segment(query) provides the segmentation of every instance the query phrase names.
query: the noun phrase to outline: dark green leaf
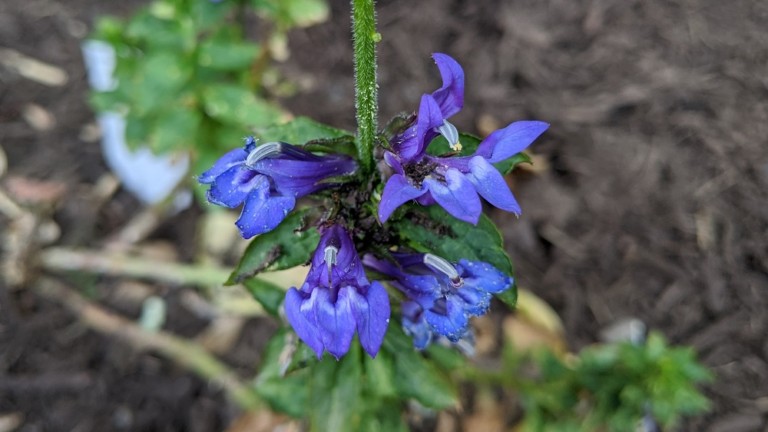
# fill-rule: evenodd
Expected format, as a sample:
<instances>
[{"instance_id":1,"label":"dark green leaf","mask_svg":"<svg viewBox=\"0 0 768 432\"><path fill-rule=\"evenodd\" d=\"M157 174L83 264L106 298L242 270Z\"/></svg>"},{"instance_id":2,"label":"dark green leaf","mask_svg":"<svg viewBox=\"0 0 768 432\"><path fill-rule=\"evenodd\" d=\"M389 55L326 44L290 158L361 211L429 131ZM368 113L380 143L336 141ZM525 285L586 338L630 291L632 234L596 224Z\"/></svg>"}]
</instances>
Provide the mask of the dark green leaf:
<instances>
[{"instance_id":1,"label":"dark green leaf","mask_svg":"<svg viewBox=\"0 0 768 432\"><path fill-rule=\"evenodd\" d=\"M311 210L307 209L292 212L276 229L258 236L250 243L235 270L230 277L226 284L234 284L239 283L263 271L275 271L290 268L307 262L310 258L319 241L319 234L314 227L306 228L306 217Z\"/></svg>"},{"instance_id":2,"label":"dark green leaf","mask_svg":"<svg viewBox=\"0 0 768 432\"><path fill-rule=\"evenodd\" d=\"M243 284L251 294L264 308L268 312L272 315L277 317L280 304L283 302L285 295L285 291L277 286L258 277L254 277L244 281Z\"/></svg>"},{"instance_id":3,"label":"dark green leaf","mask_svg":"<svg viewBox=\"0 0 768 432\"><path fill-rule=\"evenodd\" d=\"M267 346L266 353L261 365L260 372L254 383L257 393L270 403L275 410L285 413L294 417L301 417L305 416L308 408L307 401L309 397L307 383L311 375L310 368L301 369L291 373L285 374L287 363L291 360L289 356L296 347L297 342L294 335L286 330L282 330L273 336Z\"/></svg>"},{"instance_id":4,"label":"dark green leaf","mask_svg":"<svg viewBox=\"0 0 768 432\"><path fill-rule=\"evenodd\" d=\"M394 384L401 396L413 398L426 407L441 409L455 406L458 402L458 392L452 381L431 362L423 357L419 352L414 349L409 338L397 327L391 325L384 340L384 349L391 353L394 360Z\"/></svg>"},{"instance_id":5,"label":"dark green leaf","mask_svg":"<svg viewBox=\"0 0 768 432\"><path fill-rule=\"evenodd\" d=\"M360 430L361 414L365 408L365 401L362 397L363 385L361 350L358 343L354 343L348 353L338 361L328 355L312 368L311 379L309 383L311 397L310 401L312 408L309 413L310 423L310 430L321 432L332 431L347 432L355 432Z\"/></svg>"}]
</instances>

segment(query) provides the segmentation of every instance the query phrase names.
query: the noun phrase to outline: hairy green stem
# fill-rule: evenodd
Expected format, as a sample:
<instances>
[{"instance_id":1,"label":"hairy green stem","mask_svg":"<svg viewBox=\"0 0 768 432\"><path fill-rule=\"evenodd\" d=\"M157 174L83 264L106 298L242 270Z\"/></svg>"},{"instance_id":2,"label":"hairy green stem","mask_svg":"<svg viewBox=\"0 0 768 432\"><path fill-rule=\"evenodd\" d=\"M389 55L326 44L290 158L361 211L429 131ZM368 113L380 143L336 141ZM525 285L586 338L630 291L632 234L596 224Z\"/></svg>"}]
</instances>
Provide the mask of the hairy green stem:
<instances>
[{"instance_id":1,"label":"hairy green stem","mask_svg":"<svg viewBox=\"0 0 768 432\"><path fill-rule=\"evenodd\" d=\"M370 172L374 166L373 151L377 129L377 120L378 110L376 72L377 68L376 57L376 44L381 36L376 32L374 0L352 0L352 24L355 74L355 96L356 116L358 128L357 140L358 156L364 172Z\"/></svg>"}]
</instances>

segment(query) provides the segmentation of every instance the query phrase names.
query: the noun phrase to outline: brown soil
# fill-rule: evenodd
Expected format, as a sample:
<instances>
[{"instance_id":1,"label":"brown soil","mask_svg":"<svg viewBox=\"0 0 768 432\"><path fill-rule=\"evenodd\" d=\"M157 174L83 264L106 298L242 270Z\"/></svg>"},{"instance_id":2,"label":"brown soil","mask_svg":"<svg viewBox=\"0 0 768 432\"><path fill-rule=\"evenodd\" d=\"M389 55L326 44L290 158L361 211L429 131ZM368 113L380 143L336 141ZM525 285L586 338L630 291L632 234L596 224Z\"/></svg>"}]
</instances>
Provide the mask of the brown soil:
<instances>
[{"instance_id":1,"label":"brown soil","mask_svg":"<svg viewBox=\"0 0 768 432\"><path fill-rule=\"evenodd\" d=\"M598 340L599 329L622 317L637 317L678 344L693 345L718 379L705 390L715 403L711 413L689 421L684 430L759 431L767 428L768 362L768 228L768 80L764 71L768 60L768 4L756 1L526 0L508 2L489 0L422 0L417 2L379 1L381 119L416 108L420 94L438 86L438 75L428 55L439 50L456 57L467 74L466 109L454 119L460 129L478 132L522 118L551 122L551 129L532 148L547 168L537 175L516 175L515 192L525 212L519 220L494 212L516 266L518 282L550 302L561 315L573 350ZM0 286L0 413L21 413L25 419L21 430L221 430L237 413L220 392L161 357L132 351L78 325L74 316L27 290L12 292ZM81 191L106 171L97 142L84 139L83 127L94 120L85 100L87 86L78 45L97 15L126 13L139 2L114 3L91 0L7 0L0 3L0 48L10 48L67 70L69 84L52 88L21 78L0 66L0 142L9 159L10 175L65 183L66 195L53 213L62 230L61 245L97 247L139 210L137 202L123 191L100 209L90 209ZM284 102L291 111L351 130L354 124L348 1L334 1L332 22L291 34L291 59L281 67L287 77L302 84L302 93ZM164 224L154 238L176 245L181 256L188 258L197 210L187 211ZM235 365L246 366L257 360L266 323L252 322L230 356ZM169 329L188 336L201 328L200 320L187 311L176 290L162 289L171 306ZM56 123L48 130L32 129L22 114L27 103L39 104L51 113ZM96 298L119 309L105 292L119 281L95 278L70 282L88 286Z\"/></svg>"}]
</instances>

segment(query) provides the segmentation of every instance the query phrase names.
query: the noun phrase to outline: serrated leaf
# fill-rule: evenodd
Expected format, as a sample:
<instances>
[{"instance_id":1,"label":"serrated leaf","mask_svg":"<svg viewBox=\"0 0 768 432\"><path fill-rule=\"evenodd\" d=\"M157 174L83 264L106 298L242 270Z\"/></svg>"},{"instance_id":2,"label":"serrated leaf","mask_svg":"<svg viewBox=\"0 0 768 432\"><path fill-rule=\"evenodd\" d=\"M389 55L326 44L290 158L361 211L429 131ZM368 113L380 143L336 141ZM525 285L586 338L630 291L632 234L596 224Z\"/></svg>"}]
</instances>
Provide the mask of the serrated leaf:
<instances>
[{"instance_id":1,"label":"serrated leaf","mask_svg":"<svg viewBox=\"0 0 768 432\"><path fill-rule=\"evenodd\" d=\"M365 402L362 397L363 385L361 350L358 343L354 343L349 352L339 360L327 356L312 368L310 384L310 401L312 408L309 413L311 431L324 432L328 431L355 432L360 430L361 414L365 408Z\"/></svg>"},{"instance_id":2,"label":"serrated leaf","mask_svg":"<svg viewBox=\"0 0 768 432\"><path fill-rule=\"evenodd\" d=\"M264 142L279 141L300 145L315 140L326 140L341 139L354 136L350 132L328 126L306 117L298 117L290 121L282 124L275 124L260 128L256 130L254 136Z\"/></svg>"},{"instance_id":3,"label":"serrated leaf","mask_svg":"<svg viewBox=\"0 0 768 432\"><path fill-rule=\"evenodd\" d=\"M278 310L284 299L286 291L275 285L260 278L254 277L244 281L243 284L248 291L264 308L267 312L276 317L278 316Z\"/></svg>"},{"instance_id":4,"label":"serrated leaf","mask_svg":"<svg viewBox=\"0 0 768 432\"><path fill-rule=\"evenodd\" d=\"M203 101L206 113L210 116L224 123L246 128L263 127L277 122L283 115L282 111L274 105L262 99L258 98L247 88L230 84L217 84L206 87L203 93Z\"/></svg>"},{"instance_id":5,"label":"serrated leaf","mask_svg":"<svg viewBox=\"0 0 768 432\"><path fill-rule=\"evenodd\" d=\"M458 402L458 391L453 382L430 361L426 359L417 351L413 347L410 340L399 328L391 326L387 333L384 343L384 349L391 353L394 360L394 383L399 395L415 399L423 405L430 408L441 409L456 406Z\"/></svg>"},{"instance_id":6,"label":"serrated leaf","mask_svg":"<svg viewBox=\"0 0 768 432\"><path fill-rule=\"evenodd\" d=\"M290 268L307 262L310 258L319 241L319 234L314 227L306 228L306 218L311 209L302 209L292 213L274 230L256 237L249 245L239 263L226 284L229 285L239 283L264 271L275 271Z\"/></svg>"}]
</instances>

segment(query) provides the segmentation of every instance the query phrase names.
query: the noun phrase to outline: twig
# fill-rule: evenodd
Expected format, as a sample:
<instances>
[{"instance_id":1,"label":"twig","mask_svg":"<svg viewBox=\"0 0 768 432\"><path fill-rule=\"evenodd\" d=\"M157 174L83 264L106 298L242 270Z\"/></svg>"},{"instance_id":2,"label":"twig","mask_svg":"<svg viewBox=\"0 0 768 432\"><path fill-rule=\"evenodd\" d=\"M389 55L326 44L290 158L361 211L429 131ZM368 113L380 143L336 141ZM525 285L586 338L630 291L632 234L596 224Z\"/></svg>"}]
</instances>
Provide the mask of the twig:
<instances>
[{"instance_id":1,"label":"twig","mask_svg":"<svg viewBox=\"0 0 768 432\"><path fill-rule=\"evenodd\" d=\"M51 270L84 271L148 279L182 285L193 285L205 287L215 285L220 285L228 279L230 272L220 267L209 265L189 265L172 262L160 262L150 259L130 256L123 253L87 250L77 250L58 247L52 247L40 251L38 255L39 264L44 268Z\"/></svg>"},{"instance_id":2,"label":"twig","mask_svg":"<svg viewBox=\"0 0 768 432\"><path fill-rule=\"evenodd\" d=\"M163 331L151 332L144 330L133 322L108 311L101 307L90 302L58 281L43 277L34 288L43 296L61 304L70 310L88 327L98 332L117 337L127 342L134 348L141 351L150 350L156 351L168 357L182 366L209 380L222 388L245 410L254 410L260 407L262 403L255 391L241 384L239 378L225 365L198 345Z\"/></svg>"}]
</instances>

